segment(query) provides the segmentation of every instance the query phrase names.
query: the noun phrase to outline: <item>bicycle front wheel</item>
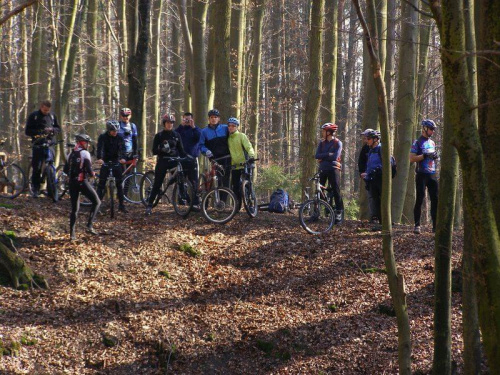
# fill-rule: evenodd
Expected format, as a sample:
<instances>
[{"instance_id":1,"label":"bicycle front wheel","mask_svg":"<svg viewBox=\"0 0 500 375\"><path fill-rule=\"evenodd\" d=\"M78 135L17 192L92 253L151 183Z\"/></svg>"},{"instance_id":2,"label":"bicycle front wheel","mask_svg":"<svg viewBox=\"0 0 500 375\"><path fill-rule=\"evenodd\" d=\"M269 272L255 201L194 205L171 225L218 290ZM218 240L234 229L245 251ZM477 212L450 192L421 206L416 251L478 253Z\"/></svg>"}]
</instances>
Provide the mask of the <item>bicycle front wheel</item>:
<instances>
[{"instance_id":1,"label":"bicycle front wheel","mask_svg":"<svg viewBox=\"0 0 500 375\"><path fill-rule=\"evenodd\" d=\"M209 190L203 198L202 205L202 212L204 217L209 221L216 224L224 224L228 222L233 218L237 211L238 206L237 199L233 191L227 188L223 187Z\"/></svg>"},{"instance_id":2,"label":"bicycle front wheel","mask_svg":"<svg viewBox=\"0 0 500 375\"><path fill-rule=\"evenodd\" d=\"M195 192L191 183L186 177L180 179L175 185L173 189L172 199L172 203L175 211L178 215L182 217L186 217L190 212L193 206Z\"/></svg>"},{"instance_id":3,"label":"bicycle front wheel","mask_svg":"<svg viewBox=\"0 0 500 375\"><path fill-rule=\"evenodd\" d=\"M302 227L310 234L321 234L330 231L334 224L335 217L332 207L326 202L322 200L308 200L300 207L299 214L299 220Z\"/></svg>"},{"instance_id":4,"label":"bicycle front wheel","mask_svg":"<svg viewBox=\"0 0 500 375\"><path fill-rule=\"evenodd\" d=\"M23 191L27 183L25 174L21 167L16 164L10 164L0 169L0 197L13 199L20 195Z\"/></svg>"},{"instance_id":5,"label":"bicycle front wheel","mask_svg":"<svg viewBox=\"0 0 500 375\"><path fill-rule=\"evenodd\" d=\"M245 179L241 186L241 194L244 206L247 213L251 218L255 218L258 213L258 206L256 197L255 192L252 185L250 181Z\"/></svg>"},{"instance_id":6,"label":"bicycle front wheel","mask_svg":"<svg viewBox=\"0 0 500 375\"><path fill-rule=\"evenodd\" d=\"M128 175L124 178L123 183L124 197L127 202L135 204L139 204L142 202L141 195L141 181L144 175L143 173L133 173Z\"/></svg>"},{"instance_id":7,"label":"bicycle front wheel","mask_svg":"<svg viewBox=\"0 0 500 375\"><path fill-rule=\"evenodd\" d=\"M53 202L57 202L58 200L58 190L56 182L56 171L54 166L49 164L46 168L47 193L50 198L52 198Z\"/></svg>"},{"instance_id":8,"label":"bicycle front wheel","mask_svg":"<svg viewBox=\"0 0 500 375\"><path fill-rule=\"evenodd\" d=\"M69 186L67 184L67 177L64 173L64 165L61 165L57 167L56 172L56 184L58 192L59 200L62 199L68 190Z\"/></svg>"}]
</instances>

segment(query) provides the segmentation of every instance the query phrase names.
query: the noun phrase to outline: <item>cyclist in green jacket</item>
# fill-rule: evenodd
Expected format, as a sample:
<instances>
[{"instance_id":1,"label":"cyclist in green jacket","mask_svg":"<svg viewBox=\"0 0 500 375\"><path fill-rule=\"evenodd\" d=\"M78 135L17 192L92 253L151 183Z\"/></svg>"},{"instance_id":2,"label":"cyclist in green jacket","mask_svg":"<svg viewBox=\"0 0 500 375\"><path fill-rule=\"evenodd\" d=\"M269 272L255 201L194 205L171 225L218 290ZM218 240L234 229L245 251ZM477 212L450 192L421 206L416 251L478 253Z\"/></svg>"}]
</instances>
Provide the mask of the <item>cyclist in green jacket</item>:
<instances>
[{"instance_id":1,"label":"cyclist in green jacket","mask_svg":"<svg viewBox=\"0 0 500 375\"><path fill-rule=\"evenodd\" d=\"M229 135L228 140L228 144L231 157L231 163L233 167L231 176L232 182L232 189L241 204L240 181L240 177L244 167L238 164L245 163L247 160L255 158L255 152L247 136L244 134L238 131L239 121L237 118L232 117L227 120Z\"/></svg>"}]
</instances>

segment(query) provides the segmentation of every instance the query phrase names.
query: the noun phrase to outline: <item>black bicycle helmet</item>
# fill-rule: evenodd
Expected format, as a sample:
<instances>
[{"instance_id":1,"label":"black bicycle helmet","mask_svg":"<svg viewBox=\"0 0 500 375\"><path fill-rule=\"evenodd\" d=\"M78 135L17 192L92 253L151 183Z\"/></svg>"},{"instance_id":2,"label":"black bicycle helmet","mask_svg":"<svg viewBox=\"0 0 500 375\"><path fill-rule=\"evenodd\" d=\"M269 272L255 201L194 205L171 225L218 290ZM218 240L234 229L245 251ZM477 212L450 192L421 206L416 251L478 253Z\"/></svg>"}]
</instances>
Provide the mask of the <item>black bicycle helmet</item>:
<instances>
[{"instance_id":1,"label":"black bicycle helmet","mask_svg":"<svg viewBox=\"0 0 500 375\"><path fill-rule=\"evenodd\" d=\"M106 127L107 131L118 131L120 127L120 125L118 121L114 120L108 120L106 123Z\"/></svg>"},{"instance_id":2,"label":"black bicycle helmet","mask_svg":"<svg viewBox=\"0 0 500 375\"><path fill-rule=\"evenodd\" d=\"M380 132L376 130L372 130L370 131L364 133L366 133L365 136L370 139L375 138L380 139Z\"/></svg>"},{"instance_id":3,"label":"black bicycle helmet","mask_svg":"<svg viewBox=\"0 0 500 375\"><path fill-rule=\"evenodd\" d=\"M211 109L208 113L208 117L215 116L220 117L220 113L219 110L215 109Z\"/></svg>"},{"instance_id":4,"label":"black bicycle helmet","mask_svg":"<svg viewBox=\"0 0 500 375\"><path fill-rule=\"evenodd\" d=\"M89 135L85 134L79 134L75 136L76 143L77 142L84 141L89 143L93 142L92 141Z\"/></svg>"}]
</instances>

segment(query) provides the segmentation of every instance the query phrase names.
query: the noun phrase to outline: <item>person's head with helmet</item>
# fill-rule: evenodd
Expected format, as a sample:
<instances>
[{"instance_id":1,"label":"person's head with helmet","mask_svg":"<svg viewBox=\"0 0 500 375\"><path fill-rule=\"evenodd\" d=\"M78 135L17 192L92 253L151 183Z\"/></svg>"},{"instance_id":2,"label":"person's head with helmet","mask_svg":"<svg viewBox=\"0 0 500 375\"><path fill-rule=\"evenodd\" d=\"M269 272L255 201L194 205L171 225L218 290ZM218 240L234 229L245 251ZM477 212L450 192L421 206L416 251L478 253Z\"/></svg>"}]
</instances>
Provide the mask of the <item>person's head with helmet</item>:
<instances>
[{"instance_id":1,"label":"person's head with helmet","mask_svg":"<svg viewBox=\"0 0 500 375\"><path fill-rule=\"evenodd\" d=\"M78 146L86 150L88 149L89 145L92 141L90 137L86 134L84 134L83 133L75 136L75 140Z\"/></svg>"},{"instance_id":2,"label":"person's head with helmet","mask_svg":"<svg viewBox=\"0 0 500 375\"><path fill-rule=\"evenodd\" d=\"M128 123L130 120L132 112L130 108L125 108L127 107L120 109L120 118L122 122Z\"/></svg>"},{"instance_id":3,"label":"person's head with helmet","mask_svg":"<svg viewBox=\"0 0 500 375\"><path fill-rule=\"evenodd\" d=\"M421 123L422 127L422 135L427 138L431 138L435 131L437 127L436 123L432 120L428 119L424 119Z\"/></svg>"},{"instance_id":4,"label":"person's head with helmet","mask_svg":"<svg viewBox=\"0 0 500 375\"><path fill-rule=\"evenodd\" d=\"M324 123L321 127L322 133L322 137L326 140L332 140L338 130L338 126L337 124L328 122L329 123Z\"/></svg>"},{"instance_id":5,"label":"person's head with helmet","mask_svg":"<svg viewBox=\"0 0 500 375\"><path fill-rule=\"evenodd\" d=\"M238 129L239 124L239 120L238 119L234 117L230 117L227 121L228 126L228 130L230 134L231 134L235 133Z\"/></svg>"},{"instance_id":6,"label":"person's head with helmet","mask_svg":"<svg viewBox=\"0 0 500 375\"><path fill-rule=\"evenodd\" d=\"M118 133L120 126L119 122L116 120L108 120L106 123L106 129L108 134L113 137L116 137Z\"/></svg>"},{"instance_id":7,"label":"person's head with helmet","mask_svg":"<svg viewBox=\"0 0 500 375\"><path fill-rule=\"evenodd\" d=\"M218 125L220 121L220 114L219 110L215 109L211 109L208 113L209 125L212 127L214 127Z\"/></svg>"},{"instance_id":8,"label":"person's head with helmet","mask_svg":"<svg viewBox=\"0 0 500 375\"><path fill-rule=\"evenodd\" d=\"M165 114L162 118L162 124L164 128L165 131L172 131L175 123L175 116L171 114Z\"/></svg>"}]
</instances>

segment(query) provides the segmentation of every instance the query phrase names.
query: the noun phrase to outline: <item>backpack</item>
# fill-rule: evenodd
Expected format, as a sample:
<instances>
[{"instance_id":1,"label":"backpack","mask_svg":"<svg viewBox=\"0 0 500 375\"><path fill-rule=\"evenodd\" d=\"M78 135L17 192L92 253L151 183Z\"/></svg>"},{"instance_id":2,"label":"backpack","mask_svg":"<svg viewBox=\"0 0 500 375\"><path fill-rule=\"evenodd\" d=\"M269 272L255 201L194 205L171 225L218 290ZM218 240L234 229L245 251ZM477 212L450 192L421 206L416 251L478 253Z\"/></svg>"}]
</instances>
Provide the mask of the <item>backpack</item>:
<instances>
[{"instance_id":1,"label":"backpack","mask_svg":"<svg viewBox=\"0 0 500 375\"><path fill-rule=\"evenodd\" d=\"M397 173L397 164L395 159L394 156L391 155L390 158L391 170L392 174L392 178L396 178L395 177ZM381 159L382 159L381 150L379 147L378 152Z\"/></svg>"},{"instance_id":2,"label":"backpack","mask_svg":"<svg viewBox=\"0 0 500 375\"><path fill-rule=\"evenodd\" d=\"M285 190L281 189L277 189L271 194L270 201L268 208L269 213L270 212L279 213L284 213L288 211L289 205L289 198L288 194Z\"/></svg>"}]
</instances>

